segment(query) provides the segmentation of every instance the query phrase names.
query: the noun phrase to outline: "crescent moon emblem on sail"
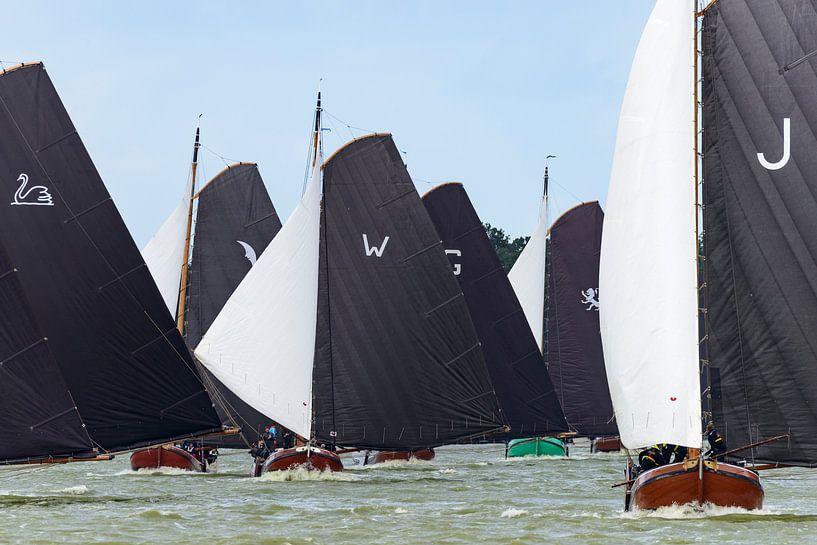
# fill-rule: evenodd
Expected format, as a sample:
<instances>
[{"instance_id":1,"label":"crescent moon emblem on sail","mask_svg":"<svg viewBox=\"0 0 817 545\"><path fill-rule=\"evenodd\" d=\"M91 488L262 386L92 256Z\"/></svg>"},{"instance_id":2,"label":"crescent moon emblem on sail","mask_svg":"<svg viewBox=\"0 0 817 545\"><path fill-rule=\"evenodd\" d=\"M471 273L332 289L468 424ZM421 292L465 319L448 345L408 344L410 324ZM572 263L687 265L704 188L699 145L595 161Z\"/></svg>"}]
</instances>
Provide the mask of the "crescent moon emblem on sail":
<instances>
[{"instance_id":1,"label":"crescent moon emblem on sail","mask_svg":"<svg viewBox=\"0 0 817 545\"><path fill-rule=\"evenodd\" d=\"M257 260L257 255L254 249L247 243L243 241L237 240L236 242L242 246L245 252L245 256L248 260L253 267Z\"/></svg>"}]
</instances>

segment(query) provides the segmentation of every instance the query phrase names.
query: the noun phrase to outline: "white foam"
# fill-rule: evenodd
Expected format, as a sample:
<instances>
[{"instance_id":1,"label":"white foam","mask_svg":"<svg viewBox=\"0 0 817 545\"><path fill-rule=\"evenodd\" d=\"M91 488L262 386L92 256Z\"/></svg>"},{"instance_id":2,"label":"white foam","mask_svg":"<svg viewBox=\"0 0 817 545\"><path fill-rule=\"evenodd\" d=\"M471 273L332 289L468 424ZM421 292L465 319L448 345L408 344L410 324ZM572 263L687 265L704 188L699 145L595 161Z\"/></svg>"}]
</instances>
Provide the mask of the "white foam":
<instances>
[{"instance_id":1,"label":"white foam","mask_svg":"<svg viewBox=\"0 0 817 545\"><path fill-rule=\"evenodd\" d=\"M395 515L396 514L405 514L409 512L405 509L401 507L399 507L394 510Z\"/></svg>"},{"instance_id":2,"label":"white foam","mask_svg":"<svg viewBox=\"0 0 817 545\"><path fill-rule=\"evenodd\" d=\"M521 516L527 515L529 512L526 510L511 508L509 508L502 512L501 517L504 518L515 518Z\"/></svg>"},{"instance_id":3,"label":"white foam","mask_svg":"<svg viewBox=\"0 0 817 545\"><path fill-rule=\"evenodd\" d=\"M348 482L356 480L358 478L344 472L322 471L309 470L304 467L280 471L270 471L253 480L260 482L275 482L298 481L335 481Z\"/></svg>"},{"instance_id":4,"label":"white foam","mask_svg":"<svg viewBox=\"0 0 817 545\"><path fill-rule=\"evenodd\" d=\"M695 504L673 505L660 508L656 510L640 510L636 509L628 512L621 513L622 518L629 518L633 519L644 518L654 518L674 520L683 519L701 519L735 515L766 516L779 514L768 509L752 510L748 510L737 507L725 507L717 506L707 503L702 506Z\"/></svg>"},{"instance_id":5,"label":"white foam","mask_svg":"<svg viewBox=\"0 0 817 545\"><path fill-rule=\"evenodd\" d=\"M74 486L65 488L57 491L57 493L65 494L70 495L83 495L89 492L89 489L84 485Z\"/></svg>"}]
</instances>

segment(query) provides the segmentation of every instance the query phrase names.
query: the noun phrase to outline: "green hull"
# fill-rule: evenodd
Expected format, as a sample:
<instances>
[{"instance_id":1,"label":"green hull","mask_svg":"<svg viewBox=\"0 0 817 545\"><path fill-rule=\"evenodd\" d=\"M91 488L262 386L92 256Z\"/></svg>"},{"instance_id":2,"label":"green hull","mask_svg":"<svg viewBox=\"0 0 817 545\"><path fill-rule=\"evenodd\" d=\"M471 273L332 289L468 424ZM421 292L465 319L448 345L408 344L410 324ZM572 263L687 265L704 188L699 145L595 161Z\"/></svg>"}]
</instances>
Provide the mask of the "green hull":
<instances>
[{"instance_id":1,"label":"green hull","mask_svg":"<svg viewBox=\"0 0 817 545\"><path fill-rule=\"evenodd\" d=\"M542 456L567 456L566 444L561 439L550 437L536 437L538 438L514 439L509 442L507 450L507 457Z\"/></svg>"}]
</instances>

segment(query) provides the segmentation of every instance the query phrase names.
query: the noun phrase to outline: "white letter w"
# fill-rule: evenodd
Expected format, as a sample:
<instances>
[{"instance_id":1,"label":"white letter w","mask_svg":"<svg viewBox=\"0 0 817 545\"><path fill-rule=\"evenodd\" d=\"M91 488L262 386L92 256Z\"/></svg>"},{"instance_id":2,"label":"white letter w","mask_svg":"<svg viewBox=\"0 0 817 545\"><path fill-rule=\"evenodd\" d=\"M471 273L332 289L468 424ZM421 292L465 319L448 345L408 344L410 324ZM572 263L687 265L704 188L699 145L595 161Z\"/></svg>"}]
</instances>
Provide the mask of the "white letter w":
<instances>
[{"instance_id":1,"label":"white letter w","mask_svg":"<svg viewBox=\"0 0 817 545\"><path fill-rule=\"evenodd\" d=\"M371 256L374 254L377 258L381 258L389 240L389 236L385 236L382 245L379 247L369 245L367 234L363 234L363 239L366 256Z\"/></svg>"}]
</instances>

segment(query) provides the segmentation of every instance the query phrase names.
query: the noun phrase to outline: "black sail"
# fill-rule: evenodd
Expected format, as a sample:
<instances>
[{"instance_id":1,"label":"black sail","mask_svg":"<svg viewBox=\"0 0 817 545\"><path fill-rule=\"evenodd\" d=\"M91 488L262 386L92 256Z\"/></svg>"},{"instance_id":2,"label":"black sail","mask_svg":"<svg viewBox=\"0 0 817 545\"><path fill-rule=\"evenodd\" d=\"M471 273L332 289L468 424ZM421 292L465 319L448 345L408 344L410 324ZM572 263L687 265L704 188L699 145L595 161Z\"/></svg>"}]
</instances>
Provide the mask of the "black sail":
<instances>
[{"instance_id":1,"label":"black sail","mask_svg":"<svg viewBox=\"0 0 817 545\"><path fill-rule=\"evenodd\" d=\"M599 320L599 295L598 290L600 249L604 214L598 202L588 202L572 208L555 221L550 230L550 273L548 281L547 329L548 333L548 368L569 425L579 434L585 436L609 436L618 434L608 387L601 342Z\"/></svg>"},{"instance_id":2,"label":"black sail","mask_svg":"<svg viewBox=\"0 0 817 545\"><path fill-rule=\"evenodd\" d=\"M789 432L790 439L762 447L750 454L760 460L808 466L817 464L817 206L817 66L817 8L812 0L720 0L705 13L703 34L704 176L705 275L711 404L716 424L732 448ZM785 138L790 127L790 152L787 158Z\"/></svg>"},{"instance_id":3,"label":"black sail","mask_svg":"<svg viewBox=\"0 0 817 545\"><path fill-rule=\"evenodd\" d=\"M7 209L0 215L0 290L5 312L0 322L0 421L0 461L12 461L28 457L87 453L93 445L109 452L220 429L221 425L195 370L194 363L137 249L41 63L4 71L0 77L0 182Z\"/></svg>"},{"instance_id":4,"label":"black sail","mask_svg":"<svg viewBox=\"0 0 817 545\"><path fill-rule=\"evenodd\" d=\"M281 223L255 163L238 163L225 169L206 184L199 193L195 232L189 280L185 338L191 349L196 347L230 296L263 251L281 228ZM215 404L219 416L224 424L242 428L241 437L231 436L207 441L225 447L242 448L258 438L270 420L244 402L202 366L201 371Z\"/></svg>"},{"instance_id":5,"label":"black sail","mask_svg":"<svg viewBox=\"0 0 817 545\"><path fill-rule=\"evenodd\" d=\"M313 381L314 433L318 441L369 448L408 449L434 446L497 430L504 424L466 303L438 236L390 135L373 135L349 143L325 163L317 339Z\"/></svg>"},{"instance_id":6,"label":"black sail","mask_svg":"<svg viewBox=\"0 0 817 545\"><path fill-rule=\"evenodd\" d=\"M510 431L502 434L503 438L520 438L534 435L568 431L567 423L537 343L511 284L476 212L462 185L458 183L450 183L434 188L423 197L423 202L440 236L466 301L479 338L492 381Z\"/></svg>"}]
</instances>

